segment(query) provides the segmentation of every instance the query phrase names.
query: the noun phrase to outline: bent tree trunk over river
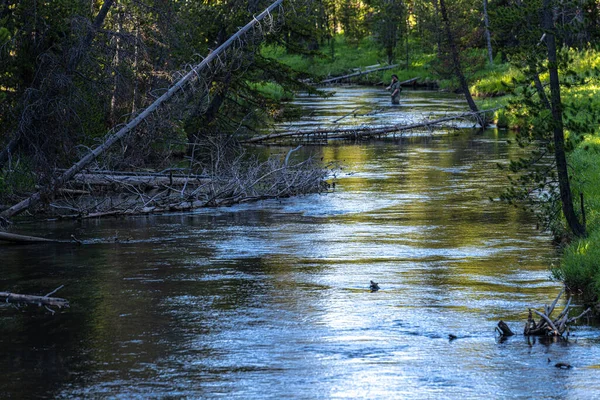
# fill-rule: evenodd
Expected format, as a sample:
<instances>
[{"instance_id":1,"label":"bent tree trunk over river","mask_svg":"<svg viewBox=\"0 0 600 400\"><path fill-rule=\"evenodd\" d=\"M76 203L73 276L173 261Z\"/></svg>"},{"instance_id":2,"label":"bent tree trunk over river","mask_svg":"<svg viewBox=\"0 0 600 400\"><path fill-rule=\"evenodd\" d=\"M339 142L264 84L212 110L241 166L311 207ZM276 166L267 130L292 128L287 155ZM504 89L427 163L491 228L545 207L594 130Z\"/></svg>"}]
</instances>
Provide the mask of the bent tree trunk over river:
<instances>
[{"instance_id":1,"label":"bent tree trunk over river","mask_svg":"<svg viewBox=\"0 0 600 400\"><path fill-rule=\"evenodd\" d=\"M238 40L258 23L266 17L276 8L281 4L283 0L277 0L229 39L206 57L204 60L195 66L165 93L117 132L108 136L104 143L92 150L78 162L52 181L52 183L33 194L28 198L0 213L0 217L7 219L12 217L24 211L40 202L43 198L53 193L60 188L76 174L81 171L94 160L102 154L118 141L127 135L161 106L169 100L182 89L187 84L198 80L200 72L215 60L219 62L219 56L237 40Z\"/></svg>"}]
</instances>

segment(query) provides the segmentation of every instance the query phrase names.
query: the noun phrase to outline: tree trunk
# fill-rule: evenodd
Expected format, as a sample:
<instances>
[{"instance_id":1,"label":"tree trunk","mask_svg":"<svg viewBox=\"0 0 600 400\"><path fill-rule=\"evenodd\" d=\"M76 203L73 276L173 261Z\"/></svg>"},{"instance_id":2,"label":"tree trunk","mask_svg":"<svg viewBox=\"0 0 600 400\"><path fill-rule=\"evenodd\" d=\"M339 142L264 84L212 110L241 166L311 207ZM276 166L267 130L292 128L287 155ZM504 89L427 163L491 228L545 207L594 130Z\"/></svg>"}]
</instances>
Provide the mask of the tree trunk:
<instances>
[{"instance_id":1,"label":"tree trunk","mask_svg":"<svg viewBox=\"0 0 600 400\"><path fill-rule=\"evenodd\" d=\"M142 122L165 102L174 96L189 81L198 76L199 72L215 59L226 49L237 40L254 27L254 25L267 16L272 11L281 4L283 0L278 0L273 3L259 15L246 25L209 55L162 95L149 106L117 132L107 137L105 142L88 153L79 161L57 178L48 186L33 194L28 198L0 213L0 217L5 218L10 218L24 211L38 203L46 196L62 186L76 174L79 172L118 141L124 137Z\"/></svg>"},{"instance_id":2,"label":"tree trunk","mask_svg":"<svg viewBox=\"0 0 600 400\"><path fill-rule=\"evenodd\" d=\"M438 58L442 58L442 37L441 30L437 24L435 26L435 32L437 47L437 54ZM435 20L438 21L439 17L439 5L438 0L433 0L432 2L434 7L435 13Z\"/></svg>"},{"instance_id":3,"label":"tree trunk","mask_svg":"<svg viewBox=\"0 0 600 400\"><path fill-rule=\"evenodd\" d=\"M554 27L553 14L550 0L544 0L543 7L543 26L546 33L546 43L548 51L548 64L550 83L551 96L550 101L552 110L553 124L553 134L556 165L559 183L559 187L562 204L562 210L568 225L574 235L581 237L586 235L586 228L579 221L574 210L567 165L565 148L564 147L564 136L562 116L562 107L559 76L558 73L556 41L554 33Z\"/></svg>"},{"instance_id":4,"label":"tree trunk","mask_svg":"<svg viewBox=\"0 0 600 400\"><path fill-rule=\"evenodd\" d=\"M477 114L478 109L470 93L467 81L462 71L457 47L451 29L450 22L448 18L445 0L439 0L439 4L442 20L450 49L455 73L459 80L460 85L470 109ZM485 126L485 122L481 119L479 122L482 127Z\"/></svg>"},{"instance_id":5,"label":"tree trunk","mask_svg":"<svg viewBox=\"0 0 600 400\"><path fill-rule=\"evenodd\" d=\"M102 26L109 11L115 0L106 0L103 4L99 12L94 20L90 29L81 43L79 49L71 52L67 68L67 74L69 75L73 74L79 63L89 48L97 32Z\"/></svg>"},{"instance_id":6,"label":"tree trunk","mask_svg":"<svg viewBox=\"0 0 600 400\"><path fill-rule=\"evenodd\" d=\"M485 33L487 46L488 56L489 61L490 65L493 65L493 56L491 40L491 36L489 28L489 17L487 9L488 4L488 0L483 0L483 11L484 15Z\"/></svg>"},{"instance_id":7,"label":"tree trunk","mask_svg":"<svg viewBox=\"0 0 600 400\"><path fill-rule=\"evenodd\" d=\"M113 67L112 67L114 75L113 78L113 85L110 106L110 116L109 120L111 125L116 125L118 119L116 115L117 111L117 106L119 86L119 68L121 52L121 40L120 35L123 30L123 25L124 11L119 9L118 8L117 21L117 35L115 35L115 53L113 59Z\"/></svg>"}]
</instances>

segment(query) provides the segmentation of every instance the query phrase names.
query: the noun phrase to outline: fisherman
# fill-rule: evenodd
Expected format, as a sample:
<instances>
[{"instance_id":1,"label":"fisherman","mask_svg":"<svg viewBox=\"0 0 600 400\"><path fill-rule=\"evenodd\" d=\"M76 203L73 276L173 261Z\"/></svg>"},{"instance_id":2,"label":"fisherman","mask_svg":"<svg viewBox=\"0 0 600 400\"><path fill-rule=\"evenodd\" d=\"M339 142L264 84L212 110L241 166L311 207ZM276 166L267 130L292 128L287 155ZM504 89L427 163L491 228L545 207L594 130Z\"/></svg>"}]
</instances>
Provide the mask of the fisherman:
<instances>
[{"instance_id":1,"label":"fisherman","mask_svg":"<svg viewBox=\"0 0 600 400\"><path fill-rule=\"evenodd\" d=\"M399 104L400 102L400 94L402 90L400 83L396 74L392 74L392 80L390 86L387 87L386 90L391 91L391 100L392 104Z\"/></svg>"}]
</instances>

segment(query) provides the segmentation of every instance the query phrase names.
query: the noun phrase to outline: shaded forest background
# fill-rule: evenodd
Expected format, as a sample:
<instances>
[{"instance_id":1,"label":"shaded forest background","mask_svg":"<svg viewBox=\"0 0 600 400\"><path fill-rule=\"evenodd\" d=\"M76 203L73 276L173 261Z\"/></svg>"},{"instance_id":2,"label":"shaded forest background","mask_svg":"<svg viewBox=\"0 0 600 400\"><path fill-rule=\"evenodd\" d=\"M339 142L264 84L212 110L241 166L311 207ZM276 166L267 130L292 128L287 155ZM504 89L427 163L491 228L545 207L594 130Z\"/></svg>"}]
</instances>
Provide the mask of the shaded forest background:
<instances>
[{"instance_id":1,"label":"shaded forest background","mask_svg":"<svg viewBox=\"0 0 600 400\"><path fill-rule=\"evenodd\" d=\"M0 170L0 186L5 194L18 197L35 186L48 184L60 169L67 167L101 142L107 133L125 123L150 104L194 64L210 53L269 4L263 1L249 1L23 0L3 0L0 4ZM202 86L184 94L122 141L118 147L97 161L96 167L109 170L149 168L160 170L171 166L200 142L231 143L238 137L252 135L268 124L281 108L280 99L266 89L275 86L289 92L314 89L305 83L311 78L311 68L296 68L273 55L275 47L287 55L297 54L309 63L334 63L336 56L336 46L342 36L348 53L367 38L377 47L381 62L398 63L402 69L420 68L434 79L453 79L458 69L451 50L455 46L461 56L460 62L468 74L493 63L516 62L526 67L538 62L526 57L541 39L541 21L527 17L538 14L543 2L461 0L452 2L407 0L322 0L284 2L260 33L247 37L221 65L202 76ZM589 0L552 2L554 15L561 32L559 46L580 49L592 48L600 35L598 2ZM214 157L200 152L195 157Z\"/></svg>"}]
</instances>

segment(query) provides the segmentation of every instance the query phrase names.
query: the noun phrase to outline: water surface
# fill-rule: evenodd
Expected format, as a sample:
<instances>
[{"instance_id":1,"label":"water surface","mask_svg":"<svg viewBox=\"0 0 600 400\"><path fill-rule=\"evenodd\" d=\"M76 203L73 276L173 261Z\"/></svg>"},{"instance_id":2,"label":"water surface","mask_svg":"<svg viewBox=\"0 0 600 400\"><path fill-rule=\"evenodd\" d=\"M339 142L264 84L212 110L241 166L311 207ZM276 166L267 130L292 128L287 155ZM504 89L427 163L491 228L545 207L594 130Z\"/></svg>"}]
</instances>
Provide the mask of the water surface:
<instances>
[{"instance_id":1,"label":"water surface","mask_svg":"<svg viewBox=\"0 0 600 400\"><path fill-rule=\"evenodd\" d=\"M439 130L428 136L422 132L408 138L358 144L344 142L302 149L341 164L335 192L183 214L73 222L40 222L23 225L22 232L67 239L73 234L88 244L81 246L1 246L2 290L40 295L64 284L58 295L70 299L73 308L53 316L41 308L0 308L0 394L5 398L237 398L241 399L388 398L432 399L481 398L600 398L598 328L583 326L575 328L569 342L545 343L518 335L502 342L493 331L501 318L520 334L528 308L547 303L560 291L560 284L550 280L549 266L558 261L548 236L535 230L535 221L522 211L489 201L506 185L506 179L495 166L520 150L507 144L508 133L500 131ZM460 97L405 90L401 107L389 107L387 94L380 89L342 88L334 99L299 98L314 114L297 125L324 125L352 111L360 101L376 114L339 120L347 125L421 119L425 112L443 114L463 111ZM369 293L369 280L379 281L381 291ZM572 363L573 370L555 369L555 362ZM377 118L370 123L357 118Z\"/></svg>"}]
</instances>

